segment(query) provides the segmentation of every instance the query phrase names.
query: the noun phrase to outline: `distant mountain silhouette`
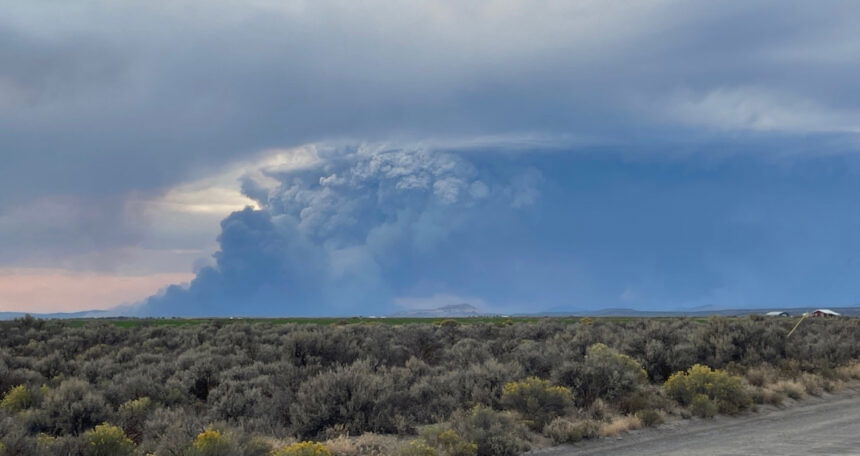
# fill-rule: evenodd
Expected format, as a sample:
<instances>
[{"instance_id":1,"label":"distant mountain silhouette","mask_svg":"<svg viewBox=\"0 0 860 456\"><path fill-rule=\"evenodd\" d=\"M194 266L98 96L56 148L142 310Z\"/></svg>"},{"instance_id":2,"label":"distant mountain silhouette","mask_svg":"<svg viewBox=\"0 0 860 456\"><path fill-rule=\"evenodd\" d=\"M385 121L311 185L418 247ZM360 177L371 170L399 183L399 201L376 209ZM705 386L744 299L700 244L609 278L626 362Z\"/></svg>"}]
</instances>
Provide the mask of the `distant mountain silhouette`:
<instances>
[{"instance_id":1,"label":"distant mountain silhouette","mask_svg":"<svg viewBox=\"0 0 860 456\"><path fill-rule=\"evenodd\" d=\"M394 317L419 318L454 317L471 317L489 315L485 312L482 312L475 306L465 303L448 305L437 308L427 309L421 309L399 312L390 316Z\"/></svg>"},{"instance_id":2,"label":"distant mountain silhouette","mask_svg":"<svg viewBox=\"0 0 860 456\"><path fill-rule=\"evenodd\" d=\"M28 314L34 317L44 319L60 319L83 318L96 318L100 317L113 316L114 312L107 310L89 310L85 311L64 313L38 313L16 312L0 312L0 320L11 320L17 318L23 317Z\"/></svg>"}]
</instances>

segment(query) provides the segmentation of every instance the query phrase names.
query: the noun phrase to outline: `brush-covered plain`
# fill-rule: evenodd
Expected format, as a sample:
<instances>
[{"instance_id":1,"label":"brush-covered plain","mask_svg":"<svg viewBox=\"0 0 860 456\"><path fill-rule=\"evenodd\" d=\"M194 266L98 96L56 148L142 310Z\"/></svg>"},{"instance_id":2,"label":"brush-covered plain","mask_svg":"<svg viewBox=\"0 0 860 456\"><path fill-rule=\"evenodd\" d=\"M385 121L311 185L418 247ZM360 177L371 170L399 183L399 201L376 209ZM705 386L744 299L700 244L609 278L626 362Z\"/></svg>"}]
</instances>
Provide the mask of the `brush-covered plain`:
<instances>
[{"instance_id":1,"label":"brush-covered plain","mask_svg":"<svg viewBox=\"0 0 860 456\"><path fill-rule=\"evenodd\" d=\"M776 404L833 391L860 377L860 318L808 319L788 338L794 320L753 316L744 318L576 319L483 319L398 321L358 319L310 320L109 320L49 321L26 318L0 324L0 455L120 455L197 456L340 455L507 456L537 448L621 433L673 419L744 413L761 404Z\"/></svg>"}]
</instances>

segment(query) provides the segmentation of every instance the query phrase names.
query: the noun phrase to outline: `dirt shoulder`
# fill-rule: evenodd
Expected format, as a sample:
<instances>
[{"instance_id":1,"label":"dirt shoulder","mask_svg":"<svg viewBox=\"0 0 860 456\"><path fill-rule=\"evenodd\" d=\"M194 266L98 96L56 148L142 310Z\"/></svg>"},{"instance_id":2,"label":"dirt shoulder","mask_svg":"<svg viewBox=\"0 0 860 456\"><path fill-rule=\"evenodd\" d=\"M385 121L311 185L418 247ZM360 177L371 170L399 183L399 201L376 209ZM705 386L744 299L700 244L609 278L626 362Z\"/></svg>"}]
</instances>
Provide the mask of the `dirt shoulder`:
<instances>
[{"instance_id":1,"label":"dirt shoulder","mask_svg":"<svg viewBox=\"0 0 860 456\"><path fill-rule=\"evenodd\" d=\"M855 386L836 393L808 399L778 408L761 406L757 412L735 417L718 417L714 419L679 420L658 427L631 432L620 437L586 442L530 452L533 456L564 456L573 455L604 456L663 455L668 456L691 455L703 456L756 455L860 455L860 389Z\"/></svg>"}]
</instances>

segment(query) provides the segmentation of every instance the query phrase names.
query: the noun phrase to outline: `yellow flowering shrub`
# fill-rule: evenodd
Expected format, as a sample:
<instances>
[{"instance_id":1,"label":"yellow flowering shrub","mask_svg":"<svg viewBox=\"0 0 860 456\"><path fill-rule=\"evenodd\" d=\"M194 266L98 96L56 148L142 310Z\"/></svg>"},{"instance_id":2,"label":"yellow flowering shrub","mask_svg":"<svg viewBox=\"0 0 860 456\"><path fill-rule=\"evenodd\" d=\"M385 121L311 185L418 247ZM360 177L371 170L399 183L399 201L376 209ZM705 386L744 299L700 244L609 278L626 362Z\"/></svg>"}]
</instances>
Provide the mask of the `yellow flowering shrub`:
<instances>
[{"instance_id":1,"label":"yellow flowering shrub","mask_svg":"<svg viewBox=\"0 0 860 456\"><path fill-rule=\"evenodd\" d=\"M106 423L97 426L83 434L85 456L129 456L133 454L135 449L135 445L125 434L121 428Z\"/></svg>"},{"instance_id":2,"label":"yellow flowering shrub","mask_svg":"<svg viewBox=\"0 0 860 456\"><path fill-rule=\"evenodd\" d=\"M231 452L231 443L227 436L215 429L209 428L197 435L192 443L192 454L196 456L228 456Z\"/></svg>"},{"instance_id":3,"label":"yellow flowering shrub","mask_svg":"<svg viewBox=\"0 0 860 456\"><path fill-rule=\"evenodd\" d=\"M327 447L322 444L317 442L306 441L292 444L277 450L272 453L272 456L332 456L331 452Z\"/></svg>"},{"instance_id":4,"label":"yellow flowering shrub","mask_svg":"<svg viewBox=\"0 0 860 456\"><path fill-rule=\"evenodd\" d=\"M554 418L564 413L572 404L572 394L569 388L553 385L549 381L534 377L530 377L524 380L506 383L503 388L502 404L520 413L528 422L533 429L540 429Z\"/></svg>"}]
</instances>

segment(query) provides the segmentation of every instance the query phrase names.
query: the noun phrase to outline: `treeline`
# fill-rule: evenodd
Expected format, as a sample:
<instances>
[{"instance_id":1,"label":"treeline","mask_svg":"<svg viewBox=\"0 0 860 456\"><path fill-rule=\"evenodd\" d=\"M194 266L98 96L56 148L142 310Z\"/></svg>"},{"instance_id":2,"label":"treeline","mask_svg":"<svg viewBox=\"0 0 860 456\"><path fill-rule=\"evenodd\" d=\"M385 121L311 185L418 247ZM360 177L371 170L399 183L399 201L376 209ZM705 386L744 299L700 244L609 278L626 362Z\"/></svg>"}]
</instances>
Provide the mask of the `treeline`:
<instances>
[{"instance_id":1,"label":"treeline","mask_svg":"<svg viewBox=\"0 0 860 456\"><path fill-rule=\"evenodd\" d=\"M220 322L184 327L145 326L124 329L93 320L82 327L28 318L0 324L0 455L46 454L267 455L274 450L284 454L370 454L487 455L517 454L540 441L567 442L659 422L669 415L735 413L762 402L778 403L786 398L832 388L852 376L844 367L860 358L860 319L807 320L788 338L794 320L751 318L597 320L462 324L452 320L438 324L391 326L376 324L311 325ZM723 394L697 385L721 385ZM367 433L401 436L386 439Z\"/></svg>"}]
</instances>

